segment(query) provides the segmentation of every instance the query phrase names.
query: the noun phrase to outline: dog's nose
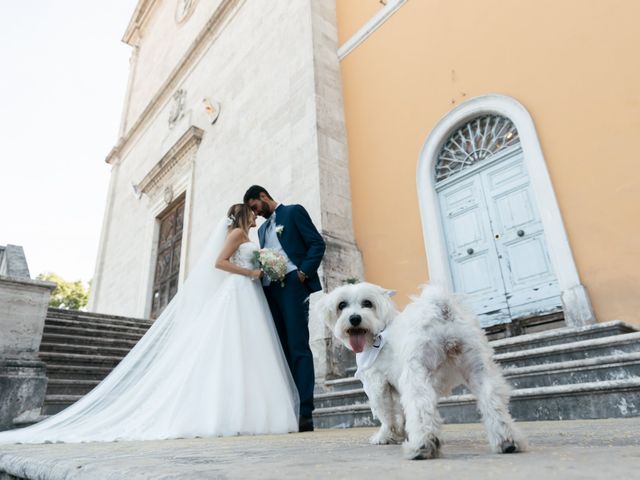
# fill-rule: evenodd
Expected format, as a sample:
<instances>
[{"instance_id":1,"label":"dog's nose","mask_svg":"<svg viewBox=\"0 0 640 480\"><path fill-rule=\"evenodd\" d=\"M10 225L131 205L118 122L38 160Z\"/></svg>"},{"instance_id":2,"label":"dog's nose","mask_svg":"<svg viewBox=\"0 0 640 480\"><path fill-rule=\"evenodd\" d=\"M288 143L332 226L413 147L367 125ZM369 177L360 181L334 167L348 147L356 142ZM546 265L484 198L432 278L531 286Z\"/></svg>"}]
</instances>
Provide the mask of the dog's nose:
<instances>
[{"instance_id":1,"label":"dog's nose","mask_svg":"<svg viewBox=\"0 0 640 480\"><path fill-rule=\"evenodd\" d=\"M361 316L357 314L352 314L349 318L349 323L350 321L351 325L355 327L356 326L360 325L360 324L362 320Z\"/></svg>"}]
</instances>

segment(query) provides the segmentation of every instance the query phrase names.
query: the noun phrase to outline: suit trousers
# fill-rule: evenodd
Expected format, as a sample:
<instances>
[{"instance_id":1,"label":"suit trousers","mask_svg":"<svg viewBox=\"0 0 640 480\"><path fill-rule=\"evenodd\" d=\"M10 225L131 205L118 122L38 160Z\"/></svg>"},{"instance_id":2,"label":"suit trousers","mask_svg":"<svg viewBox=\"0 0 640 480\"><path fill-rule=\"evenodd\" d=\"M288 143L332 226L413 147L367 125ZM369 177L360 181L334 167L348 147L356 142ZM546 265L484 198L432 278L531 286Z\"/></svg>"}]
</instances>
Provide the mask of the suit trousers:
<instances>
[{"instance_id":1,"label":"suit trousers","mask_svg":"<svg viewBox=\"0 0 640 480\"><path fill-rule=\"evenodd\" d=\"M278 282L273 282L269 285L264 287L266 297L274 319L275 326L300 398L300 416L311 417L314 408L313 397L315 379L312 353L309 344L309 330L308 326L309 306L308 298L310 293L306 286L299 281L297 271L293 271L285 276L284 287Z\"/></svg>"}]
</instances>

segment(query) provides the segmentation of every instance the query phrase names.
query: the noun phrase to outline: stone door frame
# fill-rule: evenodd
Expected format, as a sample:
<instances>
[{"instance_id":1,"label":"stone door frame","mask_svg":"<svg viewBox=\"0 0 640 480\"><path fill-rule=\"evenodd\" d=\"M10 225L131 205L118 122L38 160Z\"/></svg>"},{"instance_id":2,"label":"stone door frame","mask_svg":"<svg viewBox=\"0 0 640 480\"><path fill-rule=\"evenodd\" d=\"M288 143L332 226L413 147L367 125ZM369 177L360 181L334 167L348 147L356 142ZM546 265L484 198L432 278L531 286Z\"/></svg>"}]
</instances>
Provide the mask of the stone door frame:
<instances>
[{"instance_id":1,"label":"stone door frame","mask_svg":"<svg viewBox=\"0 0 640 480\"><path fill-rule=\"evenodd\" d=\"M595 323L595 317L586 289L581 283L557 201L532 117L529 113L517 100L503 95L491 94L473 98L461 104L449 112L437 122L427 137L420 152L417 167L417 189L430 281L452 289L452 280L438 197L435 186L435 165L442 146L452 132L471 119L484 114L496 114L509 118L518 130L524 158L548 243L549 256L558 280L566 323L570 326L581 326Z\"/></svg>"}]
</instances>

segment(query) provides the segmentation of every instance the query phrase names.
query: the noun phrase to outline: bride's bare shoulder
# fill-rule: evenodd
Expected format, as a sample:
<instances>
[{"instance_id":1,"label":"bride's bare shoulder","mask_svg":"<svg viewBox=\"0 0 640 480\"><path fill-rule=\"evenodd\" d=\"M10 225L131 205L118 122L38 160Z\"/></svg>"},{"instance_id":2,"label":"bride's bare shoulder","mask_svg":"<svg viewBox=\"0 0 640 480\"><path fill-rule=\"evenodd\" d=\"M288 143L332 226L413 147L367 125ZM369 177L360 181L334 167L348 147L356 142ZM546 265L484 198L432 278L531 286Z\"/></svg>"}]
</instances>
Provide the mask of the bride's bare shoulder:
<instances>
[{"instance_id":1,"label":"bride's bare shoulder","mask_svg":"<svg viewBox=\"0 0 640 480\"><path fill-rule=\"evenodd\" d=\"M245 241L246 237L246 233L240 228L235 228L228 232L227 237L227 241L230 241L235 243Z\"/></svg>"}]
</instances>

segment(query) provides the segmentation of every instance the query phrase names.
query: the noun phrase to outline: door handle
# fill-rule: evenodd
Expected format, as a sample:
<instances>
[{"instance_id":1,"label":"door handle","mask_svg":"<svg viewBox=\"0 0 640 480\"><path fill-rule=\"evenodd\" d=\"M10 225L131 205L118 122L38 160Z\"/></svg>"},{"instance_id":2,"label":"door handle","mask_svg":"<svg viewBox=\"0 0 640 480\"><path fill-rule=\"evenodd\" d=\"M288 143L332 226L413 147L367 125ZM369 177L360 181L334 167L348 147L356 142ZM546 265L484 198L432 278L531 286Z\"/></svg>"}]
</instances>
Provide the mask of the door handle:
<instances>
[{"instance_id":1,"label":"door handle","mask_svg":"<svg viewBox=\"0 0 640 480\"><path fill-rule=\"evenodd\" d=\"M472 255L474 253L474 249L473 248L469 248L466 250L467 254Z\"/></svg>"},{"instance_id":2,"label":"door handle","mask_svg":"<svg viewBox=\"0 0 640 480\"><path fill-rule=\"evenodd\" d=\"M517 231L517 236L519 237L523 237L525 234L524 230L521 229Z\"/></svg>"}]
</instances>

